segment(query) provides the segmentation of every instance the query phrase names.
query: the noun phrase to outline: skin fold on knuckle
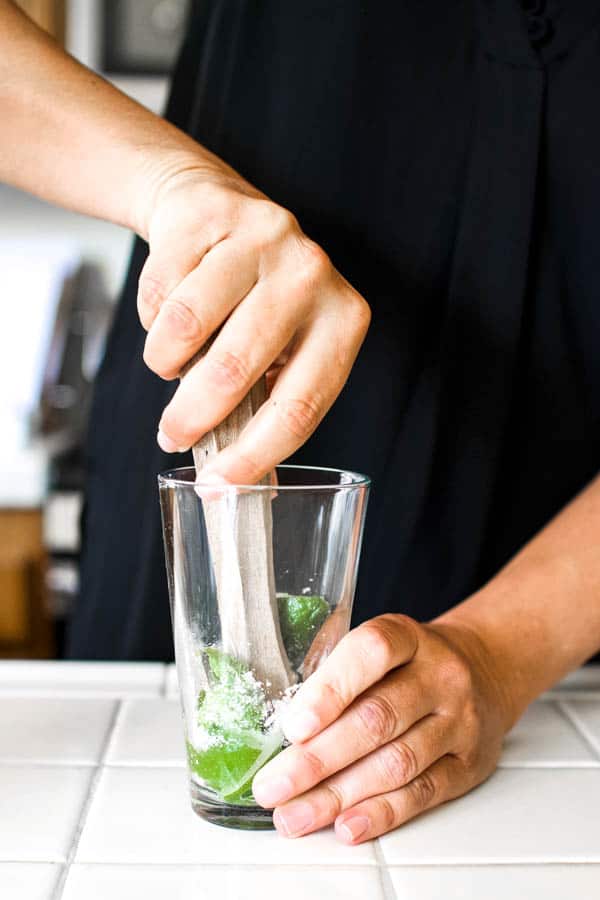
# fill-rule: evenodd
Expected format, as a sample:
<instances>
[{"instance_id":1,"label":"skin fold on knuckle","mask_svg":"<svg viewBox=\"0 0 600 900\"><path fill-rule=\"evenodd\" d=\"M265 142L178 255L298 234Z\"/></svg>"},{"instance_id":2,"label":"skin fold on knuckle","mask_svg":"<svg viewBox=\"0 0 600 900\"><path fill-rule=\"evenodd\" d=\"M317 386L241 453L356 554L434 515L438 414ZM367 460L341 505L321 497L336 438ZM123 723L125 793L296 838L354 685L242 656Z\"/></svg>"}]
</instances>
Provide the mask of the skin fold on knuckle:
<instances>
[{"instance_id":1,"label":"skin fold on knuckle","mask_svg":"<svg viewBox=\"0 0 600 900\"><path fill-rule=\"evenodd\" d=\"M144 363L158 376L166 380L172 380L180 374L183 366L195 348L202 344L202 332L200 324L192 310L179 301L169 300L164 303L147 336L143 354ZM181 343L190 348L187 355L182 357L180 351Z\"/></svg>"},{"instance_id":2,"label":"skin fold on knuckle","mask_svg":"<svg viewBox=\"0 0 600 900\"><path fill-rule=\"evenodd\" d=\"M397 722L397 716L395 711L388 700L382 696L371 696L358 702L355 711L358 727L366 730L370 744L374 747L378 747L394 738Z\"/></svg>"},{"instance_id":3,"label":"skin fold on knuckle","mask_svg":"<svg viewBox=\"0 0 600 900\"><path fill-rule=\"evenodd\" d=\"M419 765L414 752L410 746L401 740L397 740L389 743L383 747L378 755L377 761L384 784L390 789L404 786L415 778L419 771Z\"/></svg>"},{"instance_id":4,"label":"skin fold on knuckle","mask_svg":"<svg viewBox=\"0 0 600 900\"><path fill-rule=\"evenodd\" d=\"M150 274L146 274L142 271L138 284L138 313L143 326L147 331L156 317L161 305L165 298L165 289L161 280Z\"/></svg>"},{"instance_id":5,"label":"skin fold on knuckle","mask_svg":"<svg viewBox=\"0 0 600 900\"><path fill-rule=\"evenodd\" d=\"M275 413L285 430L297 440L303 442L308 439L317 427L322 417L320 405L314 398L272 398L270 402Z\"/></svg>"},{"instance_id":6,"label":"skin fold on knuckle","mask_svg":"<svg viewBox=\"0 0 600 900\"><path fill-rule=\"evenodd\" d=\"M203 329L200 321L188 302L181 298L169 297L162 305L159 316L159 321L162 327L166 329L169 336L186 343L201 343L203 336Z\"/></svg>"},{"instance_id":7,"label":"skin fold on knuckle","mask_svg":"<svg viewBox=\"0 0 600 900\"><path fill-rule=\"evenodd\" d=\"M400 818L397 811L391 801L385 797L378 797L374 803L375 814L372 818L378 823L377 833L381 834L393 830L400 823Z\"/></svg>"},{"instance_id":8,"label":"skin fold on knuckle","mask_svg":"<svg viewBox=\"0 0 600 900\"><path fill-rule=\"evenodd\" d=\"M341 684L338 684L331 679L321 685L317 694L315 706L326 710L326 718L329 719L333 716L338 717L344 710L349 702L345 699L346 693Z\"/></svg>"},{"instance_id":9,"label":"skin fold on knuckle","mask_svg":"<svg viewBox=\"0 0 600 900\"><path fill-rule=\"evenodd\" d=\"M298 696L294 701L291 710L308 708L318 716L322 724L326 724L338 718L344 711L348 705L347 692L344 687L337 679L337 675L332 674L323 681L319 676L325 672L318 672L313 673L310 680L305 683L306 689L300 692Z\"/></svg>"},{"instance_id":10,"label":"skin fold on knuckle","mask_svg":"<svg viewBox=\"0 0 600 900\"><path fill-rule=\"evenodd\" d=\"M438 790L433 776L427 770L412 780L407 787L415 807L416 812L424 811L434 805L438 802Z\"/></svg>"},{"instance_id":11,"label":"skin fold on knuckle","mask_svg":"<svg viewBox=\"0 0 600 900\"><path fill-rule=\"evenodd\" d=\"M247 393L252 384L249 368L241 356L230 351L209 351L204 362L204 371L207 382L214 388L226 395L237 395L241 393Z\"/></svg>"},{"instance_id":12,"label":"skin fold on knuckle","mask_svg":"<svg viewBox=\"0 0 600 900\"><path fill-rule=\"evenodd\" d=\"M304 771L311 784L316 784L322 781L326 773L326 764L319 755L306 747L298 748L298 760L297 765L299 771Z\"/></svg>"},{"instance_id":13,"label":"skin fold on knuckle","mask_svg":"<svg viewBox=\"0 0 600 900\"><path fill-rule=\"evenodd\" d=\"M346 808L347 804L342 790L340 786L334 782L324 782L322 786L323 790L323 797L321 802L324 809L325 816L328 822L332 821Z\"/></svg>"}]
</instances>

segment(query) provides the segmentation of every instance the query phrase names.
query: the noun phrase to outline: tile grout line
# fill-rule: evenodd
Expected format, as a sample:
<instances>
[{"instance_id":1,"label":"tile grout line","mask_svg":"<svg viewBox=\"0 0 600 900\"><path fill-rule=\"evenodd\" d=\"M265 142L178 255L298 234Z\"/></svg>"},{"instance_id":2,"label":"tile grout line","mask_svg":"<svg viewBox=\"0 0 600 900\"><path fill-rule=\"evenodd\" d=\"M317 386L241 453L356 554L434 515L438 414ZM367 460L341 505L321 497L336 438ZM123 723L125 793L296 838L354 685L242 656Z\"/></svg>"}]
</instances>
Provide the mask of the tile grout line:
<instances>
[{"instance_id":1,"label":"tile grout line","mask_svg":"<svg viewBox=\"0 0 600 900\"><path fill-rule=\"evenodd\" d=\"M373 844L373 850L377 865L378 872L384 900L396 900L396 894L386 861L382 849L379 838L376 838Z\"/></svg>"},{"instance_id":2,"label":"tile grout line","mask_svg":"<svg viewBox=\"0 0 600 900\"><path fill-rule=\"evenodd\" d=\"M123 706L123 700L119 699L116 703L99 756L98 761L93 771L86 797L85 797L73 835L67 858L51 896L51 900L61 900L72 863L74 861L91 806L93 802L103 769L103 764L111 744L113 735Z\"/></svg>"},{"instance_id":3,"label":"tile grout line","mask_svg":"<svg viewBox=\"0 0 600 900\"><path fill-rule=\"evenodd\" d=\"M482 861L467 857L459 857L455 860L445 858L405 859L398 862L368 864L365 860L358 863L343 862L335 863L289 861L272 864L264 862L256 863L248 861L234 864L236 868L252 870L277 868L286 870L297 869L319 869L329 871L339 870L348 871L360 870L371 871L382 869L414 869L438 867L442 869L453 868L475 868L479 869L507 867L513 868L570 866L577 867L592 867L600 871L600 859L596 857L573 858L565 857L543 859L538 857L524 858L515 858L502 857L495 859L487 858ZM228 870L227 862L191 862L173 861L167 862L106 860L104 861L87 861L81 864L91 868L154 869L222 869ZM44 859L20 859L1 859L0 866L55 866L59 869L65 868L66 862Z\"/></svg>"},{"instance_id":4,"label":"tile grout line","mask_svg":"<svg viewBox=\"0 0 600 900\"><path fill-rule=\"evenodd\" d=\"M558 701L557 707L564 717L576 731L580 737L591 751L596 760L600 760L600 744L597 743L595 737L588 731L587 727L579 718L576 711L571 709L566 701Z\"/></svg>"},{"instance_id":5,"label":"tile grout line","mask_svg":"<svg viewBox=\"0 0 600 900\"><path fill-rule=\"evenodd\" d=\"M537 856L526 857L508 856L476 858L467 856L445 857L424 857L419 859L398 857L387 864L387 869L408 868L416 869L423 868L438 868L442 870L450 868L471 868L475 869L503 867L519 868L530 867L542 868L552 866L592 866L600 871L600 856L590 855L575 857L557 855L552 857L545 858Z\"/></svg>"}]
</instances>

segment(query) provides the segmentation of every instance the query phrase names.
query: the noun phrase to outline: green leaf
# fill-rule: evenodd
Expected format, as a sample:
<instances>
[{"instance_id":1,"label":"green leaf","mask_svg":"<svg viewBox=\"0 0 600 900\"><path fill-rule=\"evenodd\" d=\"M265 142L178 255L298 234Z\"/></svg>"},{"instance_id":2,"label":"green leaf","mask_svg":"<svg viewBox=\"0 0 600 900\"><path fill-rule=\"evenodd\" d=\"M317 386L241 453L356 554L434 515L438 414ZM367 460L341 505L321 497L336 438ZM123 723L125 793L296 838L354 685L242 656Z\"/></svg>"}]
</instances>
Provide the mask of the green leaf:
<instances>
[{"instance_id":1,"label":"green leaf","mask_svg":"<svg viewBox=\"0 0 600 900\"><path fill-rule=\"evenodd\" d=\"M295 595L279 594L278 599L280 626L285 648L292 666L297 669L301 666L302 662L316 635L330 612L330 606L322 596L314 595Z\"/></svg>"},{"instance_id":2,"label":"green leaf","mask_svg":"<svg viewBox=\"0 0 600 900\"><path fill-rule=\"evenodd\" d=\"M208 660L211 673L216 681L230 681L237 675L247 672L248 668L239 660L215 647L207 647L203 651Z\"/></svg>"}]
</instances>

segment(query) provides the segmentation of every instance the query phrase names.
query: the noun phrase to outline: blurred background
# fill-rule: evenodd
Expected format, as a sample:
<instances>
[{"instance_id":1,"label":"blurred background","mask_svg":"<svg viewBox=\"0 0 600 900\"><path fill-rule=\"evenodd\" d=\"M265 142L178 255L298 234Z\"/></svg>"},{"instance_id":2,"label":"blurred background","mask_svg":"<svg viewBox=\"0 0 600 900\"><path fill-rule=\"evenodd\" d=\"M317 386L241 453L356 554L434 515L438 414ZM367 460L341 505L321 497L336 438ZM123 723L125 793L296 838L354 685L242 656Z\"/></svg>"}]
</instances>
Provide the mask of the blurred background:
<instances>
[{"instance_id":1,"label":"blurred background","mask_svg":"<svg viewBox=\"0 0 600 900\"><path fill-rule=\"evenodd\" d=\"M60 210L0 183L0 258L5 294L20 302L0 304L0 381L3 385L0 412L0 657L62 657L65 626L77 600L80 544L79 522L85 479L83 447L94 377L101 359L112 312L125 272L133 236L119 227ZM17 0L26 13L65 46L68 51L149 108L160 114L166 101L170 73L184 30L187 0Z\"/></svg>"}]
</instances>

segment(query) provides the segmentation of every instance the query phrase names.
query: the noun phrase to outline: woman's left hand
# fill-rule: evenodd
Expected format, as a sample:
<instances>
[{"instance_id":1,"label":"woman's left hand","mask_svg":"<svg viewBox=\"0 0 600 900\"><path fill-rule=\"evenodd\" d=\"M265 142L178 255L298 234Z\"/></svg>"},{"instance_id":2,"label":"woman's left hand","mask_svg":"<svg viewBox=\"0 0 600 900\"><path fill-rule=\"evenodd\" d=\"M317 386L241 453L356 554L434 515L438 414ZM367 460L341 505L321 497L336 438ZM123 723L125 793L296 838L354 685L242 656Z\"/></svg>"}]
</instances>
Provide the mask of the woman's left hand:
<instances>
[{"instance_id":1,"label":"woman's left hand","mask_svg":"<svg viewBox=\"0 0 600 900\"><path fill-rule=\"evenodd\" d=\"M504 734L515 720L505 692L506 682L495 669L491 655L473 629L454 623L420 624L404 616L387 614L366 622L348 634L295 696L285 717L284 730L292 744L258 773L253 785L256 801L265 807L275 808L274 822L279 832L292 838L334 823L337 837L352 845L382 835L431 808L463 794L487 778L496 767Z\"/></svg>"}]
</instances>

